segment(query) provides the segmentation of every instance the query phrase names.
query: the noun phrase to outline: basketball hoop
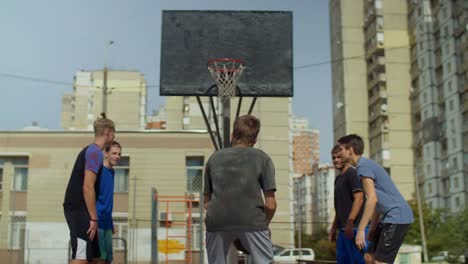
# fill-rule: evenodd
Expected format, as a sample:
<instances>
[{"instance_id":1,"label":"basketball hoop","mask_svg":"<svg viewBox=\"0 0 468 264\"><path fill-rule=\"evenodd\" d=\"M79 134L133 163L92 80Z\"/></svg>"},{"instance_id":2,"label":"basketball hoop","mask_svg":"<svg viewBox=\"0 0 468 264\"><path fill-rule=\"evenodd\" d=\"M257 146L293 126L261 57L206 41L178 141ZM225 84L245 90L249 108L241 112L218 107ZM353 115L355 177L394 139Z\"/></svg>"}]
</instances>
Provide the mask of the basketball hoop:
<instances>
[{"instance_id":1,"label":"basketball hoop","mask_svg":"<svg viewBox=\"0 0 468 264\"><path fill-rule=\"evenodd\" d=\"M207 65L209 70L217 85L218 89L218 96L222 98L231 98L236 96L236 83L245 68L244 61L238 59L226 58L219 58L208 61Z\"/></svg>"}]
</instances>

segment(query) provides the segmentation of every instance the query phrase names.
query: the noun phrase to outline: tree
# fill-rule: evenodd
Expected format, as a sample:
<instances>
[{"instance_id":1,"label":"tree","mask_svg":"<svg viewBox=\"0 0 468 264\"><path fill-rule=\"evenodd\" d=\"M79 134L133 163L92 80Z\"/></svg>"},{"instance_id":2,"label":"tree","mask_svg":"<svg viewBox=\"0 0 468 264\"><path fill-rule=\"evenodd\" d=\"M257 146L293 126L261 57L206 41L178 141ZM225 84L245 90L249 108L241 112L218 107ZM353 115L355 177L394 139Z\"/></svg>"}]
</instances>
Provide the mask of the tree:
<instances>
[{"instance_id":1,"label":"tree","mask_svg":"<svg viewBox=\"0 0 468 264\"><path fill-rule=\"evenodd\" d=\"M336 260L336 243L328 241L328 232L324 226L312 235L308 235L303 233L301 237L302 239L301 244L303 248L313 248L315 255L315 259L320 260ZM296 238L298 238L297 233L296 234ZM298 244L296 240L296 247Z\"/></svg>"},{"instance_id":2,"label":"tree","mask_svg":"<svg viewBox=\"0 0 468 264\"><path fill-rule=\"evenodd\" d=\"M468 225L466 224L468 220L468 210L463 210L456 214L450 214L446 209L441 209L431 210L425 203L422 208L423 214L423 219L425 227L427 248L430 258L442 251L449 251L449 254L458 256L463 254L468 247ZM417 203L414 201L410 201L409 203L415 213L415 220L411 226L405 238L404 244L422 244L421 240L419 218L417 207Z\"/></svg>"}]
</instances>

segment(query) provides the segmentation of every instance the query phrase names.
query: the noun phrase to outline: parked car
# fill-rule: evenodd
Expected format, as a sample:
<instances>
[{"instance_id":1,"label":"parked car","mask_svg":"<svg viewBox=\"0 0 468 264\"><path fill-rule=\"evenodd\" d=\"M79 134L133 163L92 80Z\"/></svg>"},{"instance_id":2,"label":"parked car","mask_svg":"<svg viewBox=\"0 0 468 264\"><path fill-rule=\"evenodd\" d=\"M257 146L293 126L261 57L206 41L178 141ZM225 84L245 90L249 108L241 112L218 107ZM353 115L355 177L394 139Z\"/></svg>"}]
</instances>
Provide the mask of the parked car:
<instances>
[{"instance_id":1,"label":"parked car","mask_svg":"<svg viewBox=\"0 0 468 264\"><path fill-rule=\"evenodd\" d=\"M274 255L274 261L277 262L294 262L298 260L298 259L305 260L315 260L315 255L314 251L310 248L294 248L290 249L285 249L279 252Z\"/></svg>"},{"instance_id":2,"label":"parked car","mask_svg":"<svg viewBox=\"0 0 468 264\"><path fill-rule=\"evenodd\" d=\"M272 246L273 250L273 254L275 255L279 252L285 249L284 247L274 244Z\"/></svg>"}]
</instances>

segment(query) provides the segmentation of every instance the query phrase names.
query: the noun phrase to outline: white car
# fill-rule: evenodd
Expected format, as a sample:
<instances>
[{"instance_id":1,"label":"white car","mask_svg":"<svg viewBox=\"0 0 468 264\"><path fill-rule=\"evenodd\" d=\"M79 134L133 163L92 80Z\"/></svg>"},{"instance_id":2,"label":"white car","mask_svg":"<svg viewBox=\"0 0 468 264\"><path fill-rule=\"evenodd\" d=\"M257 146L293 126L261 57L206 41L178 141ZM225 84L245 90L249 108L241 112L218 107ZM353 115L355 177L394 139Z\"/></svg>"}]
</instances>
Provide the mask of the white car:
<instances>
[{"instance_id":1,"label":"white car","mask_svg":"<svg viewBox=\"0 0 468 264\"><path fill-rule=\"evenodd\" d=\"M291 249L285 249L279 252L274 255L274 261L279 263L286 262L284 263L290 262L295 263L298 259L305 260L314 260L315 256L314 251L310 248L295 248Z\"/></svg>"}]
</instances>

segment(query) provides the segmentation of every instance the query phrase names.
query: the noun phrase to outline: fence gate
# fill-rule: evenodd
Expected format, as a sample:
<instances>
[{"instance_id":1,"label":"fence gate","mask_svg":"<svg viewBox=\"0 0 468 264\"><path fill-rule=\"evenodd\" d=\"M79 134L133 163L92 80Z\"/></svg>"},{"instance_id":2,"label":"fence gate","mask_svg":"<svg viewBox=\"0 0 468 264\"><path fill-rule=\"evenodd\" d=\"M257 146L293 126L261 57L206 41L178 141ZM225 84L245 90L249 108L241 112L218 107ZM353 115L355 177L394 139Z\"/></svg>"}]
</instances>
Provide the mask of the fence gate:
<instances>
[{"instance_id":1,"label":"fence gate","mask_svg":"<svg viewBox=\"0 0 468 264\"><path fill-rule=\"evenodd\" d=\"M151 230L152 234L151 239L152 241L151 264L164 263L168 263L203 264L204 249L203 228L203 203L201 193L191 193L178 196L161 196L153 187L151 196L152 204Z\"/></svg>"}]
</instances>

